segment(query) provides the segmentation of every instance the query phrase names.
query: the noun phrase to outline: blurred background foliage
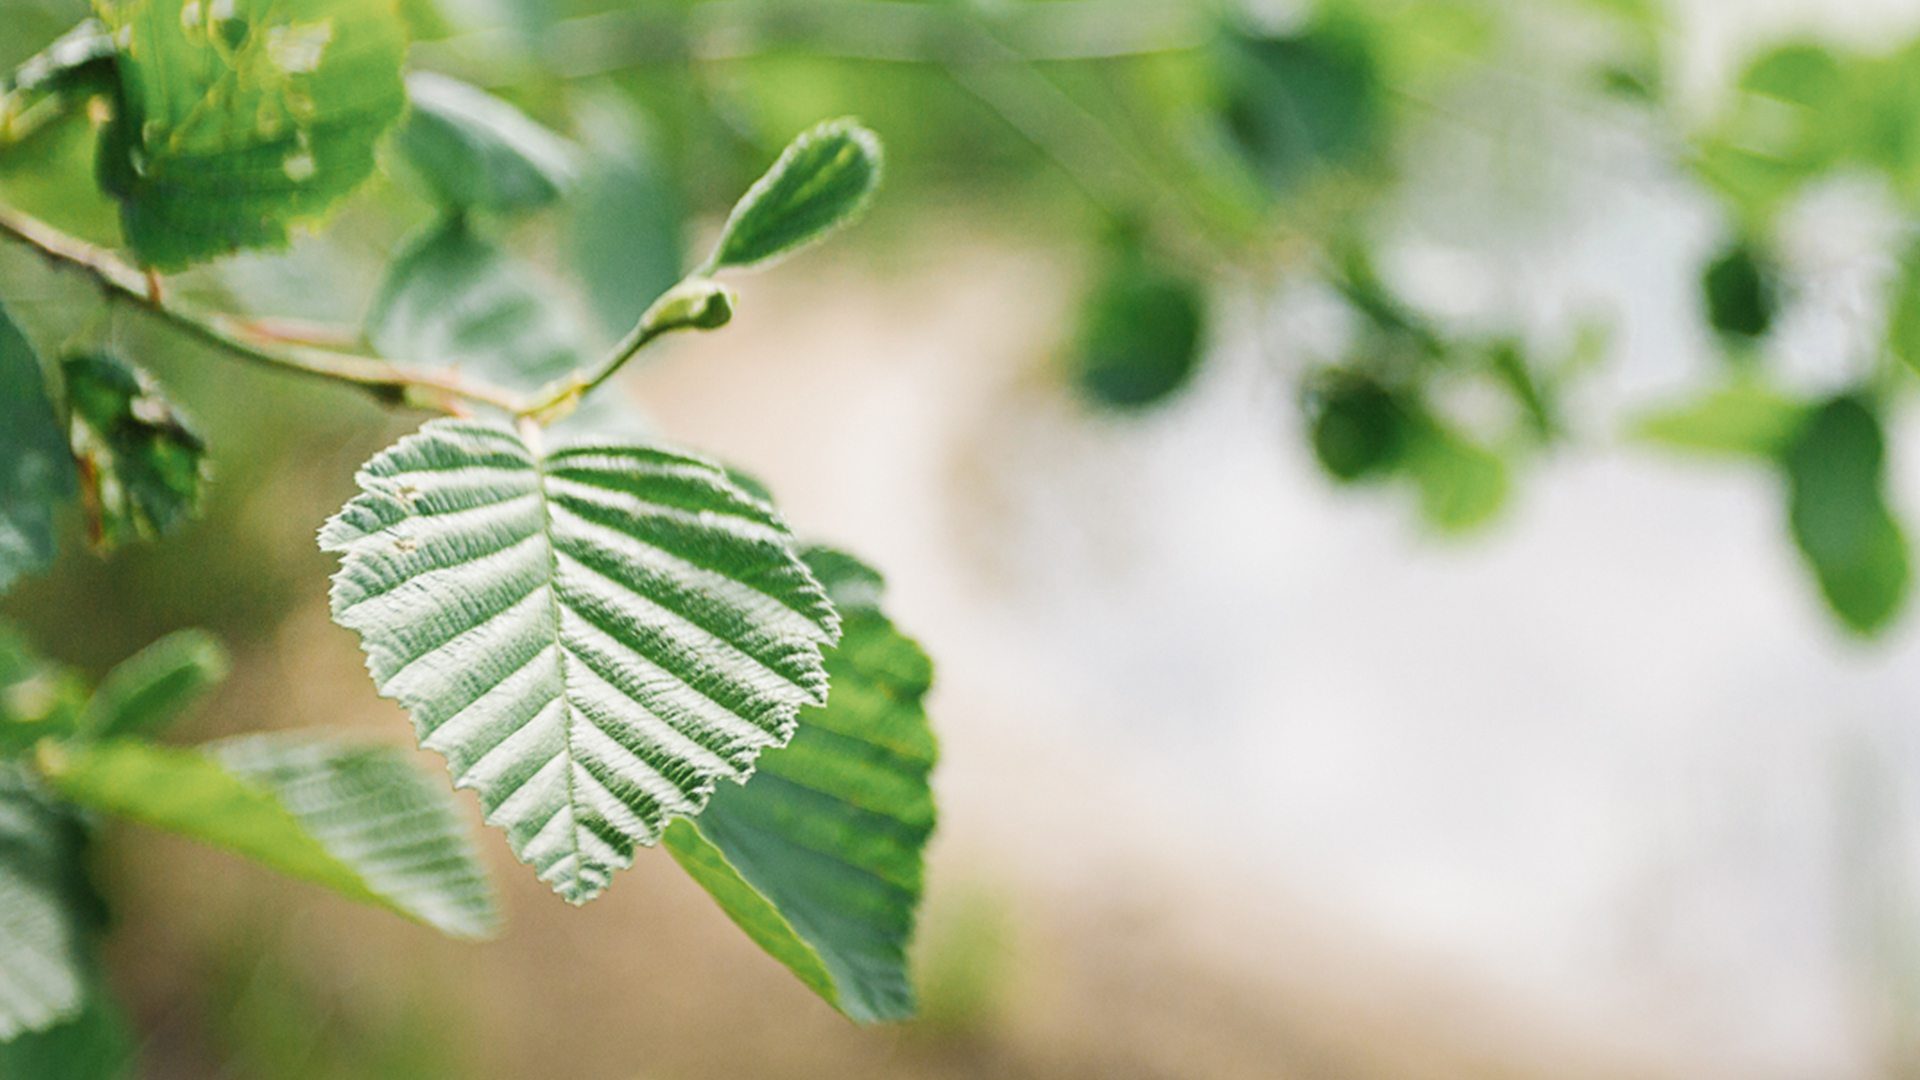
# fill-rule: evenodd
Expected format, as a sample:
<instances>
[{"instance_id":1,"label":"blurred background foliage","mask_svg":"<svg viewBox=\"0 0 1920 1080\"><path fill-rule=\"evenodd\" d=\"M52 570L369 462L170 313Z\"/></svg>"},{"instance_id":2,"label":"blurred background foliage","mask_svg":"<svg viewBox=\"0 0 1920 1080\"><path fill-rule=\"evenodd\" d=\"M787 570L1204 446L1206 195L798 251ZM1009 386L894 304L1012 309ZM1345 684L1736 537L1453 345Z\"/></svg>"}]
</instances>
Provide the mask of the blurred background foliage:
<instances>
[{"instance_id":1,"label":"blurred background foliage","mask_svg":"<svg viewBox=\"0 0 1920 1080\"><path fill-rule=\"evenodd\" d=\"M790 136L826 116L857 114L887 140L889 183L858 243L877 271L913 264L960 231L988 231L1074 254L1083 296L1044 375L1060 397L1126 425L1170 405L1199 377L1228 306L1315 296L1339 329L1310 362L1280 370L1303 415L1306 446L1329 482L1408 502L1431 530L1466 535L1496 520L1543 455L1627 439L1777 475L1782 529L1843 632L1872 637L1896 624L1911 586L1909 537L1887 483L1889 430L1920 353L1920 42L1866 49L1811 39L1773 44L1708 95L1678 90L1671 15L1653 0L1347 0L1239 5L1163 0L651 0L402 0L415 36L414 66L482 85L567 139L575 170L553 208L483 207L473 220L476 265L580 316L590 348L614 339L683 271L688 252ZM1421 307L1397 277L1392 241L1408 169L1435 128L1475 128L1475 86L1513 83L1645 132L1717 207L1725 240L1693 273L1686 298L1722 362L1687 398L1627 419L1584 408L1583 385L1615 359L1607 314L1571 312L1555 322ZM351 470L400 426L355 395L216 364L128 312L99 325L83 288L33 279L25 253L0 251L0 274L48 291L35 298L64 333L107 335L151 366L211 446L216 480L204 516L167 542L64 557L53 574L17 588L3 609L50 652L94 674L179 625L203 625L245 651L272 636L332 569L309 530L351 492ZM412 1077L468 1075L455 1047L393 1035L435 1029L430 988L389 1017L342 1005L240 938L207 980L210 1054L248 1077ZM265 316L359 328L390 261L438 238L426 192L445 184L387 145L383 175L354 198L326 233L281 256L244 256L169 283L188 297ZM1844 370L1811 380L1784 369L1769 344L1806 297L1804 275L1781 245L1781 221L1808 192L1838 178L1874 184L1895 220L1880 239L1889 273ZM98 244L119 243L114 209L93 183L91 115L12 117L0 155L0 200ZM927 1037L961 1040L990 1013L1008 931L984 899L930 929ZM0 68L26 60L88 13L75 0L0 0Z\"/></svg>"}]
</instances>

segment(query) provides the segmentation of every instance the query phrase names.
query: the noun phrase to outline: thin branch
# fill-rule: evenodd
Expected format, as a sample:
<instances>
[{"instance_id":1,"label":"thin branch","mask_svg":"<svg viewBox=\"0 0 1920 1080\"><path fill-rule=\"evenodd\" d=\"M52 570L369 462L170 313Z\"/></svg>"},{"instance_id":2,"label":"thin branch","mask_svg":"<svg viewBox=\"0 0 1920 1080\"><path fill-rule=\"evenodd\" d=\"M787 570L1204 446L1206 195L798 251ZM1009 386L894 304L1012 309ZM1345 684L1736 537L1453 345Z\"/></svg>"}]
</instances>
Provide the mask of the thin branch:
<instances>
[{"instance_id":1,"label":"thin branch","mask_svg":"<svg viewBox=\"0 0 1920 1080\"><path fill-rule=\"evenodd\" d=\"M533 395L530 401L515 411L517 416L543 423L567 414L584 395L603 384L646 346L672 332L691 329L714 330L730 322L736 298L730 289L698 273L683 280L653 303L643 315L633 330L590 370L559 378Z\"/></svg>"},{"instance_id":2,"label":"thin branch","mask_svg":"<svg viewBox=\"0 0 1920 1080\"><path fill-rule=\"evenodd\" d=\"M503 389L468 379L450 370L410 370L382 360L287 342L262 333L246 321L215 313L195 311L150 292L148 277L105 250L66 235L17 210L0 205L0 236L31 248L50 265L88 276L111 302L120 303L152 315L179 332L237 359L286 372L350 385L389 405L405 405L451 413L458 412L460 401L478 402L513 412L521 408L521 400Z\"/></svg>"}]
</instances>

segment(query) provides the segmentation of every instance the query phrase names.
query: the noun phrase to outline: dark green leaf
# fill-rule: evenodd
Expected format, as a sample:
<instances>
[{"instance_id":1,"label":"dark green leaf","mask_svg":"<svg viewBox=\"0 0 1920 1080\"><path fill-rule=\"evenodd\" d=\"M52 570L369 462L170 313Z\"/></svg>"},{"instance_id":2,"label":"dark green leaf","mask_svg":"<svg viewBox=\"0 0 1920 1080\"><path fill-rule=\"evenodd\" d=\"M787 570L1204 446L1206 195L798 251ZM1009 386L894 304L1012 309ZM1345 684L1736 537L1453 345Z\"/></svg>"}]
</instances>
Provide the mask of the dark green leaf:
<instances>
[{"instance_id":1,"label":"dark green leaf","mask_svg":"<svg viewBox=\"0 0 1920 1080\"><path fill-rule=\"evenodd\" d=\"M554 204L575 178L575 148L509 104L461 81L428 72L415 72L405 81L412 109L398 136L398 144L447 207L509 213Z\"/></svg>"},{"instance_id":2,"label":"dark green leaf","mask_svg":"<svg viewBox=\"0 0 1920 1080\"><path fill-rule=\"evenodd\" d=\"M1199 359L1205 306L1197 282L1151 265L1140 254L1122 254L1089 296L1083 312L1075 363L1075 379L1094 401L1113 408L1139 408L1159 402L1190 381Z\"/></svg>"},{"instance_id":3,"label":"dark green leaf","mask_svg":"<svg viewBox=\"0 0 1920 1080\"><path fill-rule=\"evenodd\" d=\"M161 639L112 669L87 703L78 725L79 732L89 739L150 733L164 727L226 677L229 662L218 641L200 630L184 630Z\"/></svg>"},{"instance_id":4,"label":"dark green leaf","mask_svg":"<svg viewBox=\"0 0 1920 1080\"><path fill-rule=\"evenodd\" d=\"M1734 341L1749 341L1764 336L1773 324L1777 307L1777 276L1769 258L1749 242L1743 241L1731 246L1708 265L1703 275L1702 286L1710 325L1722 336Z\"/></svg>"},{"instance_id":5,"label":"dark green leaf","mask_svg":"<svg viewBox=\"0 0 1920 1080\"><path fill-rule=\"evenodd\" d=\"M110 999L97 975L86 990L84 1002L78 1016L52 1027L0 1043L0 1080L127 1080L135 1071L136 1051L134 1036L119 1008Z\"/></svg>"},{"instance_id":6,"label":"dark green leaf","mask_svg":"<svg viewBox=\"0 0 1920 1080\"><path fill-rule=\"evenodd\" d=\"M513 851L573 903L591 899L676 817L699 814L719 780L745 778L762 751L788 742L800 706L824 702L828 679L818 651L839 638L838 619L818 585L791 549L791 534L770 507L733 486L718 466L651 446L592 441L548 451L533 449L505 422L436 420L373 459L356 477L363 490L321 532L322 547L344 554L331 596L334 621L359 632L378 688L410 709L422 744L448 757L457 786L477 788L489 822L505 828Z\"/></svg>"},{"instance_id":7,"label":"dark green leaf","mask_svg":"<svg viewBox=\"0 0 1920 1080\"><path fill-rule=\"evenodd\" d=\"M1696 403L1642 417L1633 427L1633 434L1640 439L1680 450L1751 457L1772 460L1781 454L1806 421L1810 409L1803 404L1783 396L1755 380L1740 380L1717 390Z\"/></svg>"},{"instance_id":8,"label":"dark green leaf","mask_svg":"<svg viewBox=\"0 0 1920 1080\"><path fill-rule=\"evenodd\" d=\"M1887 628L1903 603L1911 575L1905 537L1884 495L1884 438L1878 414L1859 397L1839 397L1815 411L1782 457L1789 488L1789 525L1795 541L1814 572L1831 609L1854 631L1869 636Z\"/></svg>"},{"instance_id":9,"label":"dark green leaf","mask_svg":"<svg viewBox=\"0 0 1920 1080\"><path fill-rule=\"evenodd\" d=\"M568 261L584 284L595 313L608 333L620 337L633 327L651 303L679 281L683 270L682 202L668 169L638 110L623 98L608 95L586 99L576 112L580 138L590 150L569 206Z\"/></svg>"},{"instance_id":10,"label":"dark green leaf","mask_svg":"<svg viewBox=\"0 0 1920 1080\"><path fill-rule=\"evenodd\" d=\"M77 821L44 795L22 767L0 763L0 1043L71 1020L80 1013L86 995L93 936L102 914L86 883L80 857L84 840Z\"/></svg>"},{"instance_id":11,"label":"dark green leaf","mask_svg":"<svg viewBox=\"0 0 1920 1080\"><path fill-rule=\"evenodd\" d=\"M113 121L102 134L99 167L101 185L121 201L125 239L143 265L171 271L242 249L285 246L290 225L319 216L371 174L377 140L401 115L406 101L401 75L406 31L391 0L137 0L102 12L124 38L119 57L122 90Z\"/></svg>"},{"instance_id":12,"label":"dark green leaf","mask_svg":"<svg viewBox=\"0 0 1920 1080\"><path fill-rule=\"evenodd\" d=\"M72 419L72 449L81 464L84 497L93 516L95 543L110 547L136 537L151 539L171 531L199 512L205 480L205 446L146 372L111 355L89 352L65 356L62 361Z\"/></svg>"},{"instance_id":13,"label":"dark green leaf","mask_svg":"<svg viewBox=\"0 0 1920 1080\"><path fill-rule=\"evenodd\" d=\"M44 570L57 555L55 512L76 493L75 467L37 353L0 307L0 593L4 593L19 577Z\"/></svg>"},{"instance_id":14,"label":"dark green leaf","mask_svg":"<svg viewBox=\"0 0 1920 1080\"><path fill-rule=\"evenodd\" d=\"M320 884L356 900L386 908L458 937L485 937L499 921L490 886L446 789L414 770L403 752L387 747L350 745L298 736L272 735L225 740L190 751L125 739L67 746L41 752L42 767L58 791L78 804L183 835L246 856L288 876Z\"/></svg>"},{"instance_id":15,"label":"dark green leaf","mask_svg":"<svg viewBox=\"0 0 1920 1080\"><path fill-rule=\"evenodd\" d=\"M915 1012L906 956L922 891L924 848L935 824L935 808L928 780L938 749L921 704L933 678L931 663L912 641L898 633L877 607L882 584L880 575L843 553L816 548L806 558L845 618L842 641L826 658L833 689L825 707L803 710L791 745L762 755L755 775L744 786L724 785L692 825L677 821L667 834L668 849L747 933L840 1011L863 1024L904 1019Z\"/></svg>"},{"instance_id":16,"label":"dark green leaf","mask_svg":"<svg viewBox=\"0 0 1920 1080\"><path fill-rule=\"evenodd\" d=\"M382 354L395 362L426 367L454 367L506 388L528 392L582 365L582 336L552 289L531 267L477 234L465 218L453 215L415 237L394 260L378 292L368 323L368 337Z\"/></svg>"},{"instance_id":17,"label":"dark green leaf","mask_svg":"<svg viewBox=\"0 0 1920 1080\"><path fill-rule=\"evenodd\" d=\"M1359 165L1377 153L1384 133L1383 89L1378 64L1363 33L1355 27L1328 17L1295 35L1268 37L1231 29L1223 33L1215 53L1221 96L1220 109L1228 132L1257 173L1275 193L1288 194L1323 167Z\"/></svg>"},{"instance_id":18,"label":"dark green leaf","mask_svg":"<svg viewBox=\"0 0 1920 1080\"><path fill-rule=\"evenodd\" d=\"M1400 464L1416 431L1415 415L1394 393L1370 377L1357 372L1333 371L1325 373L1310 398L1312 446L1323 468L1338 481L1351 482L1387 473Z\"/></svg>"},{"instance_id":19,"label":"dark green leaf","mask_svg":"<svg viewBox=\"0 0 1920 1080\"><path fill-rule=\"evenodd\" d=\"M736 204L708 265L710 270L758 265L801 249L860 216L879 184L882 164L881 145L876 135L848 117L823 123L806 132L789 145L771 169Z\"/></svg>"}]
</instances>

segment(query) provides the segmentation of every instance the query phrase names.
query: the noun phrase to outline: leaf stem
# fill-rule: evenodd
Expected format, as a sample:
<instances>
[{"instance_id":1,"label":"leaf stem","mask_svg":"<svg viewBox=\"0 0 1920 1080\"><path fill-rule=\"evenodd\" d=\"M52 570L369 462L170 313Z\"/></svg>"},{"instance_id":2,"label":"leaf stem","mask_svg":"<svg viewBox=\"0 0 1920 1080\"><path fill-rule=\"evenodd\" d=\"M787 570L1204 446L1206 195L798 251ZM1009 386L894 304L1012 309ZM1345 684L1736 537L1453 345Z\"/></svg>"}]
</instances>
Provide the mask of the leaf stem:
<instances>
[{"instance_id":1,"label":"leaf stem","mask_svg":"<svg viewBox=\"0 0 1920 1080\"><path fill-rule=\"evenodd\" d=\"M594 368L555 380L535 393L528 403L515 410L516 416L545 423L570 413L582 397L604 383L646 346L668 333L690 329L716 329L730 322L735 302L733 291L697 271L666 292L648 308L632 331Z\"/></svg>"},{"instance_id":2,"label":"leaf stem","mask_svg":"<svg viewBox=\"0 0 1920 1080\"><path fill-rule=\"evenodd\" d=\"M451 370L408 369L382 360L277 340L244 321L216 313L194 311L150 289L149 277L105 250L66 235L32 217L9 207L0 206L0 237L25 245L54 267L79 272L94 281L109 302L122 303L152 315L179 332L235 358L282 371L346 384L367 393L382 403L456 414L462 401L477 402L514 412L521 411L521 401L506 390L473 380Z\"/></svg>"}]
</instances>

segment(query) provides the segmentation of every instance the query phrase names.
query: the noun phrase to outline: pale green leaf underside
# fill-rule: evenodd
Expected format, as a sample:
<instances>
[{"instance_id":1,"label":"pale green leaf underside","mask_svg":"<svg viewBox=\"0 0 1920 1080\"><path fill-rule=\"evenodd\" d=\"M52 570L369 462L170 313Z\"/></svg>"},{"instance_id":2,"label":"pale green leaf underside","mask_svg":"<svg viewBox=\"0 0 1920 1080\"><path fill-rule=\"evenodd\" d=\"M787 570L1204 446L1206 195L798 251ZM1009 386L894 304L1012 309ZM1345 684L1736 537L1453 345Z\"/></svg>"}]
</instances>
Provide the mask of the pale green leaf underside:
<instances>
[{"instance_id":1,"label":"pale green leaf underside","mask_svg":"<svg viewBox=\"0 0 1920 1080\"><path fill-rule=\"evenodd\" d=\"M709 264L715 268L752 266L791 253L818 240L861 214L880 182L882 155L879 138L855 121L847 118L820 123L791 143L771 169L737 202Z\"/></svg>"},{"instance_id":2,"label":"pale green leaf underside","mask_svg":"<svg viewBox=\"0 0 1920 1080\"><path fill-rule=\"evenodd\" d=\"M576 904L596 896L642 845L655 844L670 817L698 814L721 779L745 780L761 751L787 742L799 707L824 701L827 683L819 652L839 636L833 608L789 546L790 535L772 508L737 489L716 465L649 446L594 442L539 455L502 422L437 420L369 462L357 478L364 491L322 529L321 546L344 555L332 592L334 620L360 633L376 686L411 710L422 745L446 755L457 785L477 789L488 821L505 829L513 851Z\"/></svg>"},{"instance_id":3,"label":"pale green leaf underside","mask_svg":"<svg viewBox=\"0 0 1920 1080\"><path fill-rule=\"evenodd\" d=\"M938 751L921 702L931 683L931 663L912 641L897 632L876 606L879 576L839 552L816 549L807 558L845 619L842 640L826 657L833 690L825 707L804 709L791 744L763 755L751 783L721 789L690 827L677 822L667 835L669 850L745 932L831 1004L856 1021L866 1023L908 1019L916 1008L906 958L922 890L923 852L936 820L928 778Z\"/></svg>"},{"instance_id":4,"label":"pale green leaf underside","mask_svg":"<svg viewBox=\"0 0 1920 1080\"><path fill-rule=\"evenodd\" d=\"M35 790L21 769L0 763L0 1043L53 1026L74 1016L84 1003L86 977L84 932L74 905L75 860L73 826Z\"/></svg>"},{"instance_id":5,"label":"pale green leaf underside","mask_svg":"<svg viewBox=\"0 0 1920 1080\"><path fill-rule=\"evenodd\" d=\"M189 751L124 739L62 748L46 761L49 777L63 795L84 806L177 833L245 856L289 876L323 885L356 900L384 907L458 937L489 936L498 920L490 884L445 789L419 773L394 748L350 745L299 736L267 735L227 740Z\"/></svg>"},{"instance_id":6,"label":"pale green leaf underside","mask_svg":"<svg viewBox=\"0 0 1920 1080\"><path fill-rule=\"evenodd\" d=\"M169 271L240 249L284 245L289 224L318 215L371 174L378 137L401 116L406 101L401 76L406 34L393 0L141 0L105 13L126 35L121 51L122 112L102 137L100 170L104 187L121 201L125 237L142 264Z\"/></svg>"}]
</instances>

